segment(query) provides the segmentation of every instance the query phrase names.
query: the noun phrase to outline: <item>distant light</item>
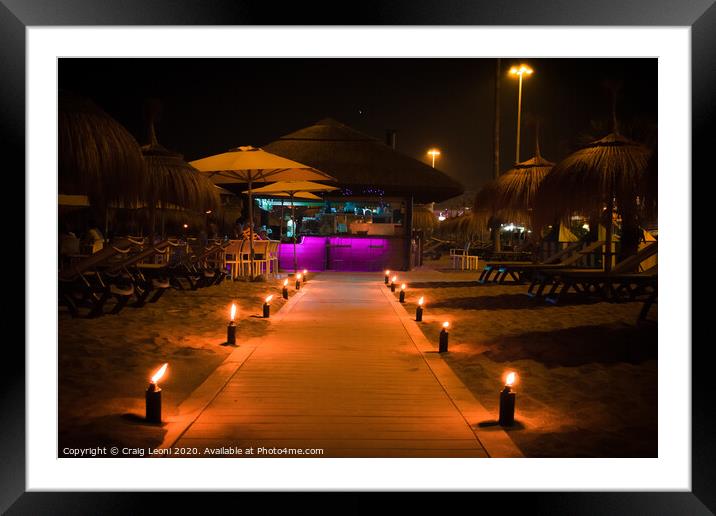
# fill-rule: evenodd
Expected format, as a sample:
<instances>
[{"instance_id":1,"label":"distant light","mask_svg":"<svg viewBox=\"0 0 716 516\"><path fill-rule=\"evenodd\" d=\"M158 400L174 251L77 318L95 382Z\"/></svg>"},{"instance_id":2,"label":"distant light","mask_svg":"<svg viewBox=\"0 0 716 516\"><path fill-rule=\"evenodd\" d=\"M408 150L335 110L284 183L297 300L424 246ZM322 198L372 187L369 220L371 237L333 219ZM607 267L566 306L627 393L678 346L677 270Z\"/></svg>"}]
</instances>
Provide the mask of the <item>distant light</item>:
<instances>
[{"instance_id":1,"label":"distant light","mask_svg":"<svg viewBox=\"0 0 716 516\"><path fill-rule=\"evenodd\" d=\"M590 229L590 227L588 223L584 223L586 224L583 224L582 229L586 230L587 231L591 230Z\"/></svg>"},{"instance_id":2,"label":"distant light","mask_svg":"<svg viewBox=\"0 0 716 516\"><path fill-rule=\"evenodd\" d=\"M511 67L509 71L510 75L517 76L530 75L534 72L532 68L525 64L520 65Z\"/></svg>"},{"instance_id":3,"label":"distant light","mask_svg":"<svg viewBox=\"0 0 716 516\"><path fill-rule=\"evenodd\" d=\"M435 156L440 156L441 154L440 150L436 149L431 149L426 153L429 155L434 157Z\"/></svg>"},{"instance_id":4,"label":"distant light","mask_svg":"<svg viewBox=\"0 0 716 516\"><path fill-rule=\"evenodd\" d=\"M438 220L442 222L442 221L446 220L446 217L443 215L439 215L438 218Z\"/></svg>"},{"instance_id":5,"label":"distant light","mask_svg":"<svg viewBox=\"0 0 716 516\"><path fill-rule=\"evenodd\" d=\"M212 210L208 210L204 213L209 214L213 213L212 212Z\"/></svg>"},{"instance_id":6,"label":"distant light","mask_svg":"<svg viewBox=\"0 0 716 516\"><path fill-rule=\"evenodd\" d=\"M188 228L188 224L183 224L183 228L186 229Z\"/></svg>"}]
</instances>

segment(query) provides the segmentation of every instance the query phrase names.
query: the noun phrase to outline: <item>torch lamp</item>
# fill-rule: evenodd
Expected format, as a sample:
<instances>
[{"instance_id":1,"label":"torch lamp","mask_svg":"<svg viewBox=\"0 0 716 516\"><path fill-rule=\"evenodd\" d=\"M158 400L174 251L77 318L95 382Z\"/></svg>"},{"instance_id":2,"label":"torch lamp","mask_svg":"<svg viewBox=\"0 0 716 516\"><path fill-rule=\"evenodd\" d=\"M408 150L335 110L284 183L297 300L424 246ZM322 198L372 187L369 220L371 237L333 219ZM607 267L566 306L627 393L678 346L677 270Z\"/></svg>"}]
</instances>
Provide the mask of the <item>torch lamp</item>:
<instances>
[{"instance_id":1,"label":"torch lamp","mask_svg":"<svg viewBox=\"0 0 716 516\"><path fill-rule=\"evenodd\" d=\"M423 315L423 311L424 297L421 296L418 301L418 305L416 309L416 315L415 320L419 322L423 321L422 320Z\"/></svg>"},{"instance_id":2,"label":"torch lamp","mask_svg":"<svg viewBox=\"0 0 716 516\"><path fill-rule=\"evenodd\" d=\"M270 295L265 298L265 301L263 305L263 317L265 318L269 318L270 316L270 303L274 295Z\"/></svg>"},{"instance_id":3,"label":"torch lamp","mask_svg":"<svg viewBox=\"0 0 716 516\"><path fill-rule=\"evenodd\" d=\"M285 279L283 283L282 293L282 297L285 299L288 299L289 297L288 290L287 285L288 287L288 279Z\"/></svg>"},{"instance_id":4,"label":"torch lamp","mask_svg":"<svg viewBox=\"0 0 716 516\"><path fill-rule=\"evenodd\" d=\"M235 303L232 303L231 308L230 317L230 321L227 328L227 344L231 345L235 345L236 341L236 329L235 318L237 310L237 307Z\"/></svg>"},{"instance_id":5,"label":"torch lamp","mask_svg":"<svg viewBox=\"0 0 716 516\"><path fill-rule=\"evenodd\" d=\"M443 322L442 329L439 336L439 353L443 353L448 351L448 346L449 334L448 332L449 322L445 321L447 322Z\"/></svg>"},{"instance_id":6,"label":"torch lamp","mask_svg":"<svg viewBox=\"0 0 716 516\"><path fill-rule=\"evenodd\" d=\"M158 382L164 375L168 367L168 363L165 363L155 372L151 379L145 395L146 401L146 421L152 423L161 423L162 419L161 413L162 411L162 406L161 389L158 384Z\"/></svg>"},{"instance_id":7,"label":"torch lamp","mask_svg":"<svg viewBox=\"0 0 716 516\"><path fill-rule=\"evenodd\" d=\"M405 293L406 285L404 282L401 286L401 289L399 295L399 301L400 303L404 303L405 301Z\"/></svg>"},{"instance_id":8,"label":"torch lamp","mask_svg":"<svg viewBox=\"0 0 716 516\"><path fill-rule=\"evenodd\" d=\"M390 286L391 292L395 292L395 283L397 280L397 275L394 275L391 280Z\"/></svg>"},{"instance_id":9,"label":"torch lamp","mask_svg":"<svg viewBox=\"0 0 716 516\"><path fill-rule=\"evenodd\" d=\"M385 270L384 282L386 286L387 285L389 284L390 273L390 270Z\"/></svg>"},{"instance_id":10,"label":"torch lamp","mask_svg":"<svg viewBox=\"0 0 716 516\"><path fill-rule=\"evenodd\" d=\"M303 281L304 283L307 282L307 277L308 271L307 269L303 269Z\"/></svg>"},{"instance_id":11,"label":"torch lamp","mask_svg":"<svg viewBox=\"0 0 716 516\"><path fill-rule=\"evenodd\" d=\"M301 286L302 273L297 273L296 276L295 288L296 290L300 290Z\"/></svg>"},{"instance_id":12,"label":"torch lamp","mask_svg":"<svg viewBox=\"0 0 716 516\"><path fill-rule=\"evenodd\" d=\"M517 377L516 373L512 372L506 374L505 385L500 394L499 407L499 424L502 426L510 426L514 424L514 418L516 394L512 389L516 381Z\"/></svg>"}]
</instances>

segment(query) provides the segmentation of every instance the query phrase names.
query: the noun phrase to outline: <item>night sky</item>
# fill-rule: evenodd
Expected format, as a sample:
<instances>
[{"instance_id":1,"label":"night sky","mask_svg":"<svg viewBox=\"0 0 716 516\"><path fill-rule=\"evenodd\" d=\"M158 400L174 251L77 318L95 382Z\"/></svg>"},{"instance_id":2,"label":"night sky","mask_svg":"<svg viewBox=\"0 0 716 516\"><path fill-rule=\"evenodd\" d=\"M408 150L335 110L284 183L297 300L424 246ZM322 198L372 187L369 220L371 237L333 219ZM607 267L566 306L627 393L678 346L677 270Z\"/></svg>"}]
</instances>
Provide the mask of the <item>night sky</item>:
<instances>
[{"instance_id":1,"label":"night sky","mask_svg":"<svg viewBox=\"0 0 716 516\"><path fill-rule=\"evenodd\" d=\"M148 142L144 99L159 99L162 107L157 132L160 143L192 160L242 145L261 146L325 117L330 117L384 141L386 128L396 130L398 151L429 163L426 151L434 146L443 152L435 165L473 191L492 178L495 59L238 59L59 59L59 87L91 98L135 135L140 144ZM522 161L534 155L534 118L539 118L542 156L555 162L567 155L586 135L603 136L610 126L611 98L604 81L620 81L617 113L626 133L640 139L655 131L657 116L657 59L502 59L501 118L501 171L507 170L514 161L516 129L517 81L506 74L511 65L527 62L536 72L523 82Z\"/></svg>"}]
</instances>

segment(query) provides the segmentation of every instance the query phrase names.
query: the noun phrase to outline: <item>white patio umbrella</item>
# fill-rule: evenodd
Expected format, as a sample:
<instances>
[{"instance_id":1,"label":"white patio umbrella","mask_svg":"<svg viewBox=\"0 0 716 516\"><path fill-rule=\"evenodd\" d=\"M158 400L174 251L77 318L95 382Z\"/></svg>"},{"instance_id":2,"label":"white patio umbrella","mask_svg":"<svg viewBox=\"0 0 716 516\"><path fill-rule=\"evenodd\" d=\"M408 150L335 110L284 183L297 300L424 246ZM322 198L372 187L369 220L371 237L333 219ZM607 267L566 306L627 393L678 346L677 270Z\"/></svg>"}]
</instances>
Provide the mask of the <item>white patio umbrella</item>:
<instances>
[{"instance_id":1,"label":"white patio umbrella","mask_svg":"<svg viewBox=\"0 0 716 516\"><path fill-rule=\"evenodd\" d=\"M189 163L198 170L209 173L209 177L217 185L236 184L248 184L250 231L250 263L252 274L254 257L253 242L253 182L318 180L337 181L333 177L314 168L276 155L251 146L242 146L223 153L193 161Z\"/></svg>"},{"instance_id":2,"label":"white patio umbrella","mask_svg":"<svg viewBox=\"0 0 716 516\"><path fill-rule=\"evenodd\" d=\"M324 192L337 190L337 187L322 184L309 181L279 181L254 190L254 193L281 196L287 196L291 198L292 219L294 224L293 237L294 272L297 272L296 239L296 230L295 215L294 198L319 198L312 192Z\"/></svg>"}]
</instances>

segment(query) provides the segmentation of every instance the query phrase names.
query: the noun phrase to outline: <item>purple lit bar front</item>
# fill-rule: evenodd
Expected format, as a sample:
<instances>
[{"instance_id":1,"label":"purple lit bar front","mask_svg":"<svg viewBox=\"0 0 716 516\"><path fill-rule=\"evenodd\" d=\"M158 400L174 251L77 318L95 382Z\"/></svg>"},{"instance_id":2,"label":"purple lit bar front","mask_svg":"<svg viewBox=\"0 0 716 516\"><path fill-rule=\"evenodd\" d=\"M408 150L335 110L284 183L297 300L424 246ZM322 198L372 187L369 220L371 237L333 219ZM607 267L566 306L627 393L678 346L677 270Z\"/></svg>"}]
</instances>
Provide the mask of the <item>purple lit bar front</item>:
<instances>
[{"instance_id":1,"label":"purple lit bar front","mask_svg":"<svg viewBox=\"0 0 716 516\"><path fill-rule=\"evenodd\" d=\"M296 253L299 271L305 268L311 271L333 270L338 271L378 271L387 268L398 270L403 267L404 239L400 237L358 237L354 236L334 237L305 236L296 245ZM293 243L281 243L280 247L279 264L281 269L288 271L293 271Z\"/></svg>"}]
</instances>

